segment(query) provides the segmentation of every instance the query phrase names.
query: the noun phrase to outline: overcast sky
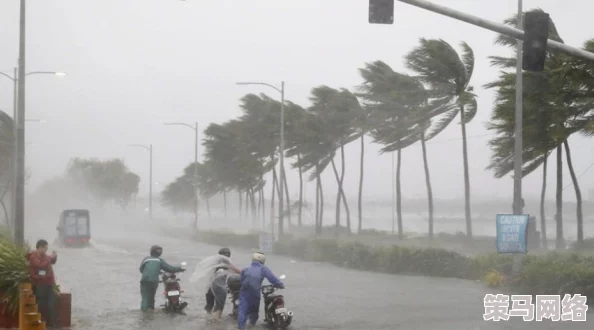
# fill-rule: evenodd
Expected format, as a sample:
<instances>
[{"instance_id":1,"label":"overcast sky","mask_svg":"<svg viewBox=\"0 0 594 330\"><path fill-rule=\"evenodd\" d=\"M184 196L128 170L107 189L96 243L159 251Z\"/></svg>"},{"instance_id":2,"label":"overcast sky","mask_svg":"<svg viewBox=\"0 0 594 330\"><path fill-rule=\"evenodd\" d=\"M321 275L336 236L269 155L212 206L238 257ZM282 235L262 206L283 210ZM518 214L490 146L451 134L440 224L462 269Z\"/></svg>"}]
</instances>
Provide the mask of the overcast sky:
<instances>
[{"instance_id":1,"label":"overcast sky","mask_svg":"<svg viewBox=\"0 0 594 330\"><path fill-rule=\"evenodd\" d=\"M276 84L286 80L286 98L307 107L310 88L323 84L333 87L353 88L361 82L357 69L369 61L383 60L397 70L404 70L402 56L418 43L418 38L442 38L456 46L463 39L475 50L476 63L472 83L478 95L479 113L468 126L471 187L474 198L511 198L512 182L510 178L497 180L486 169L490 156L486 126L494 94L481 86L497 77L497 70L489 67L488 56L511 54L507 49L493 45L494 33L399 2L395 4L395 25L370 25L367 21L368 0L30 0L27 18L27 71L65 71L67 77L31 76L27 79L27 118L47 120L43 123L27 122L27 165L32 171L31 188L63 172L69 159L75 157L123 158L130 169L142 176L141 192L147 191L148 181L148 151L125 146L129 144L154 144L154 180L157 187L174 179L193 158L193 133L189 128L164 126L163 121L198 122L202 130L211 122L221 123L239 115L238 100L243 94L264 92L274 98L279 93L261 86L234 86L235 81L261 81ZM428 144L428 155L435 199L463 197L460 127L456 123ZM565 43L579 47L594 34L591 18L594 3L582 0L523 0L527 10L538 6L551 14ZM377 145L368 144L365 153L365 199L388 199L391 194L391 155L378 155ZM0 72L12 73L18 57L18 1L0 1ZM498 22L516 13L516 0L439 0L440 4ZM403 194L407 197L424 197L426 193L420 144L403 151ZM594 160L592 142L580 137L570 139L576 172L580 175ZM345 188L350 198L357 194L359 167L359 143L347 147L347 170ZM11 114L13 89L10 81L0 76L0 108ZM538 170L524 181L525 196L536 197L540 191L542 171ZM581 177L582 190L588 198L594 177L594 168ZM549 175L549 198L554 198L554 158L550 158ZM333 174L329 168L323 178L327 191L335 191ZM289 178L293 196L297 191L297 173L291 170ZM566 201L575 199L571 186L564 191ZM307 194L313 196L314 184L310 182ZM570 183L569 173L565 170L565 185Z\"/></svg>"}]
</instances>

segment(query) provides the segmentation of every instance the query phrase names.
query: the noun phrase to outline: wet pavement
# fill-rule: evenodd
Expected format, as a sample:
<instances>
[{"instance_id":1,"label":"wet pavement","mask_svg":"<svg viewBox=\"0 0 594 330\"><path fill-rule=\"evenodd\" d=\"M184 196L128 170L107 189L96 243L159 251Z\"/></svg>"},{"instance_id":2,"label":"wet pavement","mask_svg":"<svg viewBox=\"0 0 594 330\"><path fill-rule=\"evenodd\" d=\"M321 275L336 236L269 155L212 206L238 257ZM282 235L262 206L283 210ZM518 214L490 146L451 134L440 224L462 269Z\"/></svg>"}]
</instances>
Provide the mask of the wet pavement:
<instances>
[{"instance_id":1,"label":"wet pavement","mask_svg":"<svg viewBox=\"0 0 594 330\"><path fill-rule=\"evenodd\" d=\"M192 272L199 260L215 253L219 247L197 243L189 240L158 236L154 234L126 233L112 231L95 238L94 246L84 249L70 249L58 248L59 259L56 268L57 279L63 291L73 293L73 330L129 330L194 329L217 330L236 329L235 323L226 315L221 323L212 324L203 312L204 294L202 286L188 282ZM516 318L509 322L486 322L481 318L484 311L482 300L486 293L492 293L480 283L462 280L388 275L349 270L321 263L301 262L278 256L268 256L267 264L277 275L286 274L284 295L288 306L295 314L291 329L393 330L397 329L426 330L441 329L464 330L517 329L594 329L594 314L590 313L588 322L525 322ZM168 315L160 311L144 314L139 311L139 280L138 265L152 243L164 246L164 259L173 264L188 261L188 272L179 275L188 302L187 315ZM232 259L239 266L248 265L250 252L233 249ZM157 305L165 299L158 293ZM231 309L228 302L224 315ZM262 324L255 329L266 329Z\"/></svg>"}]
</instances>

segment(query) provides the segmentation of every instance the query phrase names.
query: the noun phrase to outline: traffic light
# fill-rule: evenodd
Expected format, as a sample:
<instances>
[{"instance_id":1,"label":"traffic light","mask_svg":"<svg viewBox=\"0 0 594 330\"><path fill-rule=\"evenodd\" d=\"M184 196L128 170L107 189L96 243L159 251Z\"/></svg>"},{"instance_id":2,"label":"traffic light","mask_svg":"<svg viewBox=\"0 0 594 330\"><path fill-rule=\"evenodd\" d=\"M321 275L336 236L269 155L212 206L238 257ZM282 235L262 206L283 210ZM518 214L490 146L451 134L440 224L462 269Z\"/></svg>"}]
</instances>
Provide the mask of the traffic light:
<instances>
[{"instance_id":1,"label":"traffic light","mask_svg":"<svg viewBox=\"0 0 594 330\"><path fill-rule=\"evenodd\" d=\"M525 12L524 25L523 56L523 70L538 72L543 71L545 65L547 45L549 30L549 14L539 11Z\"/></svg>"},{"instance_id":2,"label":"traffic light","mask_svg":"<svg viewBox=\"0 0 594 330\"><path fill-rule=\"evenodd\" d=\"M369 0L369 23L374 24L393 24L394 6L394 0Z\"/></svg>"}]
</instances>

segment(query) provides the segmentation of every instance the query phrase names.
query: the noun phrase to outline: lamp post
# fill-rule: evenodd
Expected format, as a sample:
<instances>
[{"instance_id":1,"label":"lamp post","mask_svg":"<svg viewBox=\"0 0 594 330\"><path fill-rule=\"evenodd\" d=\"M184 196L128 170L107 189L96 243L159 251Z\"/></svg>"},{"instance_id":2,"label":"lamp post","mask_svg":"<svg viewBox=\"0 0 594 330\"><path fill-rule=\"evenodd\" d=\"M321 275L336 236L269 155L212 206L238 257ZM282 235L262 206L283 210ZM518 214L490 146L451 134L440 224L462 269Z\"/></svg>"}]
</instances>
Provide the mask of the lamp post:
<instances>
[{"instance_id":1,"label":"lamp post","mask_svg":"<svg viewBox=\"0 0 594 330\"><path fill-rule=\"evenodd\" d=\"M284 103L285 88L284 90L285 82L281 80L281 87L279 88L273 85L267 83L259 82L237 82L236 85L262 85L267 86L276 90L281 94L280 124L280 148L279 152L280 166L279 205L279 237L283 236L283 205L284 177L285 176L284 169L284 114L285 110Z\"/></svg>"},{"instance_id":2,"label":"lamp post","mask_svg":"<svg viewBox=\"0 0 594 330\"><path fill-rule=\"evenodd\" d=\"M523 214L522 190L523 142L523 87L522 54L523 48L522 40L518 39L517 41L516 64L516 92L515 115L514 142L514 152L513 199L513 213L518 215ZM522 0L518 0L517 27L519 30L523 30L522 16L523 16Z\"/></svg>"},{"instance_id":3,"label":"lamp post","mask_svg":"<svg viewBox=\"0 0 594 330\"><path fill-rule=\"evenodd\" d=\"M25 90L24 85L25 77L30 75L43 74L59 76L65 76L67 73L52 71L35 71L27 73L22 72L17 68L13 68L13 76L0 71L0 75L5 77L13 81L13 123L14 145L14 184L12 185L11 200L12 209L11 213L14 225L14 234L15 242L19 245L24 245L24 207L25 163L24 122L18 119L25 116L24 99ZM24 57L24 0L21 0L21 43L20 47L21 57ZM19 60L19 65L24 71L24 61ZM28 121L45 122L42 120L24 120Z\"/></svg>"},{"instance_id":4,"label":"lamp post","mask_svg":"<svg viewBox=\"0 0 594 330\"><path fill-rule=\"evenodd\" d=\"M195 134L195 138L194 163L194 190L195 194L194 207L194 227L196 231L198 228L198 216L199 200L197 182L198 184L198 132L199 134L198 127L198 122L195 122L193 126L191 124L176 122L172 123L164 123L164 125L171 126L184 126L194 130Z\"/></svg>"},{"instance_id":5,"label":"lamp post","mask_svg":"<svg viewBox=\"0 0 594 330\"><path fill-rule=\"evenodd\" d=\"M148 145L148 146L140 144L130 144L129 147L139 147L145 149L149 151L149 220L153 221L152 220L153 209L152 205L153 197L152 191L153 183L153 151L152 144Z\"/></svg>"}]
</instances>

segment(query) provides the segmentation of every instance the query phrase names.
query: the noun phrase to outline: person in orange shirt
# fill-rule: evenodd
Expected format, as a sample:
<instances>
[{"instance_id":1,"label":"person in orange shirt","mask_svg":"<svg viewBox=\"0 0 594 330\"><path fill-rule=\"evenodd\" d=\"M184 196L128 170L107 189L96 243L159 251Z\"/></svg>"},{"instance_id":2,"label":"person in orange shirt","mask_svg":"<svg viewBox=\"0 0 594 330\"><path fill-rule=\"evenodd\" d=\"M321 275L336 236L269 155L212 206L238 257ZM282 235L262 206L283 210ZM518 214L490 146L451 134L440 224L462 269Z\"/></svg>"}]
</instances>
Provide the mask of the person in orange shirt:
<instances>
[{"instance_id":1,"label":"person in orange shirt","mask_svg":"<svg viewBox=\"0 0 594 330\"><path fill-rule=\"evenodd\" d=\"M36 250L29 253L27 257L29 264L29 272L40 313L45 317L47 327L54 327L56 318L55 315L55 308L57 299L55 289L55 279L52 265L56 263L57 259L57 255L55 251L50 255L47 254L48 244L46 240L40 239L36 245Z\"/></svg>"}]
</instances>

